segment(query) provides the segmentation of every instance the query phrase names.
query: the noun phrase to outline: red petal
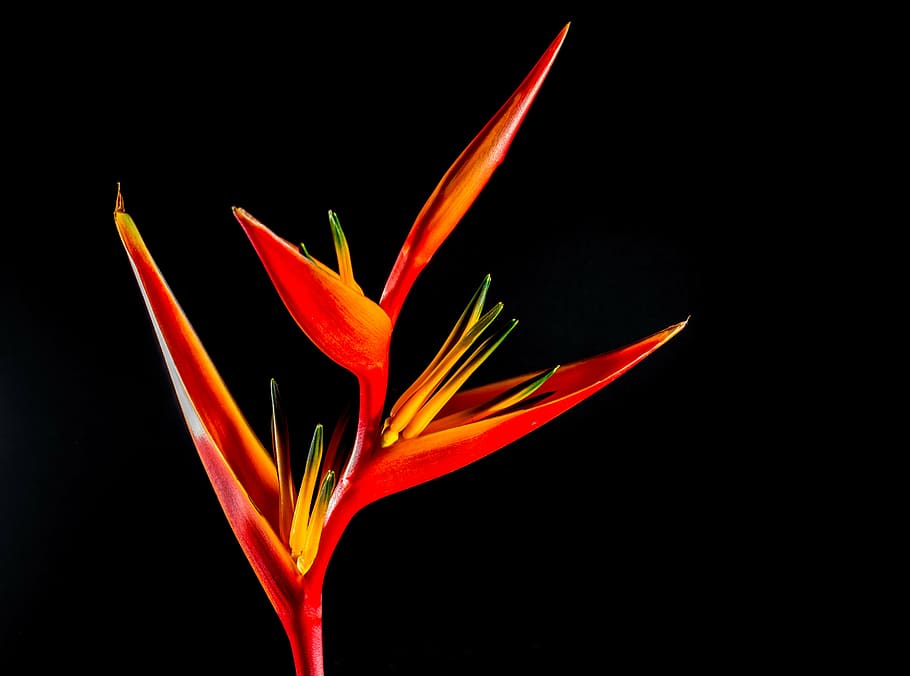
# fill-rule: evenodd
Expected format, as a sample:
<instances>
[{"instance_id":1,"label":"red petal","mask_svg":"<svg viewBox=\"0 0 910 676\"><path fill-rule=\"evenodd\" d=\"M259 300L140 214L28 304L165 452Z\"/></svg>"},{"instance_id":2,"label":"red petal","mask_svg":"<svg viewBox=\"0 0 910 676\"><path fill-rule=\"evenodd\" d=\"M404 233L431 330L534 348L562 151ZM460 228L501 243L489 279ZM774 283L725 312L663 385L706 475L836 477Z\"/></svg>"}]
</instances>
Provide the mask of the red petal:
<instances>
[{"instance_id":1,"label":"red petal","mask_svg":"<svg viewBox=\"0 0 910 676\"><path fill-rule=\"evenodd\" d=\"M380 303L391 319L394 326L404 300L417 277L475 200L505 156L536 95L549 71L569 28L567 24L512 95L459 156L443 177L415 220L386 283Z\"/></svg>"},{"instance_id":2,"label":"red petal","mask_svg":"<svg viewBox=\"0 0 910 676\"><path fill-rule=\"evenodd\" d=\"M234 213L255 248L283 302L296 322L313 343L326 355L341 366L360 376L385 367L388 356L391 328L389 317L377 304L312 263L292 244L274 234L264 225L242 209L235 208Z\"/></svg>"},{"instance_id":3,"label":"red petal","mask_svg":"<svg viewBox=\"0 0 910 676\"><path fill-rule=\"evenodd\" d=\"M224 459L238 479L246 493L272 524L277 524L278 491L276 470L273 461L247 423L152 258L132 220L126 213L115 213L117 227L141 290L172 380L179 396L185 392L185 398L178 397L185 414L193 413L186 423L198 425L199 430L191 428L194 437L203 434L211 437L213 443L224 455Z\"/></svg>"},{"instance_id":4,"label":"red petal","mask_svg":"<svg viewBox=\"0 0 910 676\"><path fill-rule=\"evenodd\" d=\"M277 476L273 462L246 422L194 331L163 278L130 217L122 212L117 212L114 219L143 295L177 398L193 440L219 501L242 548L278 611L287 613L297 577L288 553L276 537L278 497Z\"/></svg>"},{"instance_id":5,"label":"red petal","mask_svg":"<svg viewBox=\"0 0 910 676\"><path fill-rule=\"evenodd\" d=\"M515 411L453 428L447 428L434 421L420 437L402 441L376 454L364 471L364 481L375 494L371 495L372 500L419 484L461 468L511 443L551 420L600 390L659 348L684 328L687 322L681 322L625 347L563 366L540 388L541 399L534 399L535 403ZM439 416L480 404L526 380L534 374L520 376L463 392L452 399Z\"/></svg>"},{"instance_id":6,"label":"red petal","mask_svg":"<svg viewBox=\"0 0 910 676\"><path fill-rule=\"evenodd\" d=\"M285 622L299 611L299 599L302 592L300 577L287 548L278 538L275 532L247 496L237 478L224 461L224 455L211 436L205 433L200 426L192 423L194 408L184 408L193 439L220 504L240 545L277 613ZM186 400L178 391L178 399ZM201 432L197 434L194 427Z\"/></svg>"}]
</instances>

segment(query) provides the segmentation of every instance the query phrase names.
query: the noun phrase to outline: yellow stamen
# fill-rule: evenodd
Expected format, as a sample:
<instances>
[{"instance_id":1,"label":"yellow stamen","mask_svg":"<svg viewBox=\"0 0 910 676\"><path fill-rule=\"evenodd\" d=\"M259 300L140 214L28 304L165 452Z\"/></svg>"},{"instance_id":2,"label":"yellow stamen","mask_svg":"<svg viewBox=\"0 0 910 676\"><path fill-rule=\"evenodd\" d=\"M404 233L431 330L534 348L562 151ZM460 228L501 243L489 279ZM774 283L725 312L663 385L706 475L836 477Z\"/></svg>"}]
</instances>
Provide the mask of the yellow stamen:
<instances>
[{"instance_id":1,"label":"yellow stamen","mask_svg":"<svg viewBox=\"0 0 910 676\"><path fill-rule=\"evenodd\" d=\"M363 290L354 279L349 247L336 214L329 210L329 218L333 233L333 239L339 264L340 273L332 269L311 255L302 241L299 245L300 253L304 256L319 269L342 282L359 293L363 295Z\"/></svg>"},{"instance_id":2,"label":"yellow stamen","mask_svg":"<svg viewBox=\"0 0 910 676\"><path fill-rule=\"evenodd\" d=\"M335 471L328 471L322 483L306 529L307 532L302 554L298 557L296 563L300 574L306 574L313 562L317 553L328 505L335 485Z\"/></svg>"},{"instance_id":3,"label":"yellow stamen","mask_svg":"<svg viewBox=\"0 0 910 676\"><path fill-rule=\"evenodd\" d=\"M482 419L490 417L515 405L525 400L535 392L555 373L559 366L559 364L523 382L488 401L466 410L455 413L436 420L433 424L445 428L449 428L470 423Z\"/></svg>"},{"instance_id":4,"label":"yellow stamen","mask_svg":"<svg viewBox=\"0 0 910 676\"><path fill-rule=\"evenodd\" d=\"M289 544L292 556L297 557L301 555L305 547L313 497L323 453L323 428L321 424L316 426L308 454L299 492L297 499L289 537Z\"/></svg>"},{"instance_id":5,"label":"yellow stamen","mask_svg":"<svg viewBox=\"0 0 910 676\"><path fill-rule=\"evenodd\" d=\"M329 210L328 214L333 236L339 268L339 275L341 279L346 285L358 288L354 280L353 271L349 247L340 224L337 214L333 211Z\"/></svg>"},{"instance_id":6,"label":"yellow stamen","mask_svg":"<svg viewBox=\"0 0 910 676\"><path fill-rule=\"evenodd\" d=\"M496 349L513 329L517 323L517 319L512 319L507 327L497 336L491 336L484 341L419 411L401 432L401 436L406 439L418 436L426 427L443 407L461 387L468 378Z\"/></svg>"},{"instance_id":7,"label":"yellow stamen","mask_svg":"<svg viewBox=\"0 0 910 676\"><path fill-rule=\"evenodd\" d=\"M445 342L424 371L401 396L391 408L390 416L395 416L399 408L410 399L413 394L425 381L459 339L460 340L476 322L481 315L491 279L489 273L484 279L459 319L453 327Z\"/></svg>"},{"instance_id":8,"label":"yellow stamen","mask_svg":"<svg viewBox=\"0 0 910 676\"><path fill-rule=\"evenodd\" d=\"M399 403L397 411L386 420L382 436L382 443L385 447L397 440L399 434L410 422L431 396L439 385L453 369L458 361L502 310L502 303L498 303L486 313L457 341L430 371L421 376L422 383L403 404Z\"/></svg>"},{"instance_id":9,"label":"yellow stamen","mask_svg":"<svg viewBox=\"0 0 910 676\"><path fill-rule=\"evenodd\" d=\"M555 373L559 366L557 365L538 375L503 393L498 397L483 405L475 407L468 412L476 417L488 417L506 409L526 399L537 390Z\"/></svg>"}]
</instances>

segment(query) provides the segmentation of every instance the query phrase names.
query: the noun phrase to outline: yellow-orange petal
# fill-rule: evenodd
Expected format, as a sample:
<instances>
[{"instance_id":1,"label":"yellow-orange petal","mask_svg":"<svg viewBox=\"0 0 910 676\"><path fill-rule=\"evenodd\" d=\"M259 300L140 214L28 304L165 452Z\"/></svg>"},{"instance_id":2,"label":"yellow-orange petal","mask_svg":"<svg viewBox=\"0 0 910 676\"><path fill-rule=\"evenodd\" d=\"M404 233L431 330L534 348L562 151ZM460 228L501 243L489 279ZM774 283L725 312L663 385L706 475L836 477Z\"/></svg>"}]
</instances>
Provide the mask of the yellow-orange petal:
<instances>
[{"instance_id":1,"label":"yellow-orange petal","mask_svg":"<svg viewBox=\"0 0 910 676\"><path fill-rule=\"evenodd\" d=\"M464 150L447 171L422 208L412 226L386 283L380 302L394 324L407 294L418 276L476 199L504 158L513 140L553 63L569 28L567 23L515 91Z\"/></svg>"},{"instance_id":2,"label":"yellow-orange petal","mask_svg":"<svg viewBox=\"0 0 910 676\"><path fill-rule=\"evenodd\" d=\"M338 274L343 282L357 291L362 294L363 292L361 288L354 279L352 262L349 245L341 227L339 218L335 212L330 210L329 213L329 219L339 267Z\"/></svg>"},{"instance_id":3,"label":"yellow-orange petal","mask_svg":"<svg viewBox=\"0 0 910 676\"><path fill-rule=\"evenodd\" d=\"M468 332L480 320L487 294L491 281L491 276L487 274L474 294L445 341L423 372L404 392L390 409L390 416L395 416L402 405L409 401L416 391L424 385L427 379L447 356L451 353L453 348Z\"/></svg>"},{"instance_id":4,"label":"yellow-orange petal","mask_svg":"<svg viewBox=\"0 0 910 676\"><path fill-rule=\"evenodd\" d=\"M402 431L401 436L406 439L414 437L422 433L457 392L466 381L491 355L514 328L517 324L517 319L512 319L499 333L486 339L472 354L438 389Z\"/></svg>"},{"instance_id":5,"label":"yellow-orange petal","mask_svg":"<svg viewBox=\"0 0 910 676\"><path fill-rule=\"evenodd\" d=\"M502 310L503 304L498 303L476 321L432 368L425 371L418 380L419 384L417 388L410 392L408 399L401 398L394 406L383 431L384 438L390 442L397 438L397 434L409 424L437 390L442 382L448 378L462 357L496 318Z\"/></svg>"},{"instance_id":6,"label":"yellow-orange petal","mask_svg":"<svg viewBox=\"0 0 910 676\"><path fill-rule=\"evenodd\" d=\"M314 494L318 480L324 452L323 437L323 425L317 425L313 435L308 453L295 508L289 541L292 556L300 556L303 552L307 541L309 524Z\"/></svg>"},{"instance_id":7,"label":"yellow-orange petal","mask_svg":"<svg viewBox=\"0 0 910 676\"><path fill-rule=\"evenodd\" d=\"M302 553L297 560L297 567L301 574L306 574L312 565L318 551L328 506L335 486L336 477L334 471L328 471L323 479L308 522L306 540Z\"/></svg>"}]
</instances>

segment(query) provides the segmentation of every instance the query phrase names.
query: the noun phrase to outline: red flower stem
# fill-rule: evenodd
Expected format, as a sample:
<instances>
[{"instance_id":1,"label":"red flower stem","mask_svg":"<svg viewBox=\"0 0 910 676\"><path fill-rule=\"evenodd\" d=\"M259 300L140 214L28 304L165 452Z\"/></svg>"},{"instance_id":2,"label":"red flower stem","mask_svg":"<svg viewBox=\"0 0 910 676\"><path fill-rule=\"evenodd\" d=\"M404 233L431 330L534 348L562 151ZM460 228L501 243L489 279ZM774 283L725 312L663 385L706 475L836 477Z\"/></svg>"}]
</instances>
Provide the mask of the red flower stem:
<instances>
[{"instance_id":1,"label":"red flower stem","mask_svg":"<svg viewBox=\"0 0 910 676\"><path fill-rule=\"evenodd\" d=\"M322 582L320 577L317 585L305 584L302 596L302 606L297 613L293 613L285 622L285 629L291 645L296 676L324 676L324 660L322 618Z\"/></svg>"},{"instance_id":2,"label":"red flower stem","mask_svg":"<svg viewBox=\"0 0 910 676\"><path fill-rule=\"evenodd\" d=\"M386 387L386 373L384 369L379 369L359 381L361 391L357 433L353 451L332 500L333 505L326 518L316 558L304 578L300 606L297 611L285 617L284 627L290 641L297 676L324 676L324 654L322 624L322 593L327 566L338 543L349 522L364 504L351 480L360 462L371 454L375 446L384 403Z\"/></svg>"},{"instance_id":3,"label":"red flower stem","mask_svg":"<svg viewBox=\"0 0 910 676\"><path fill-rule=\"evenodd\" d=\"M356 436L351 455L341 475L340 485L345 486L356 472L360 463L371 454L375 447L382 420L382 415L387 386L388 372L387 365L383 365L358 376L359 394L358 426Z\"/></svg>"},{"instance_id":4,"label":"red flower stem","mask_svg":"<svg viewBox=\"0 0 910 676\"><path fill-rule=\"evenodd\" d=\"M297 676L323 676L324 653L322 630L322 593L327 565L335 548L351 519L364 504L353 496L356 492L349 483L335 489L343 492L338 497L337 506L325 525L316 558L304 578L304 585L300 608L285 624L285 629L290 639Z\"/></svg>"}]
</instances>

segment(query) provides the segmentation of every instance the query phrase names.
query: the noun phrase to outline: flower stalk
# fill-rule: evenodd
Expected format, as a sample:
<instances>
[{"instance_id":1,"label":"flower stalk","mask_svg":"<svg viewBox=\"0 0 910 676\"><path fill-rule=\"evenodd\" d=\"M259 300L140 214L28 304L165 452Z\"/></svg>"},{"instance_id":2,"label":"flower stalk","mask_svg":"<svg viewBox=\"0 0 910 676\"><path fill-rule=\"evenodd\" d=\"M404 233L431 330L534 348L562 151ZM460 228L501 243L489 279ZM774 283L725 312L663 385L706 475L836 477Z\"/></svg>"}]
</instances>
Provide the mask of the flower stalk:
<instances>
[{"instance_id":1,"label":"flower stalk","mask_svg":"<svg viewBox=\"0 0 910 676\"><path fill-rule=\"evenodd\" d=\"M276 380L271 380L270 450L266 449L250 428L150 254L124 204L119 184L113 218L144 300L188 430L230 526L281 621L290 642L297 676L323 676L322 608L324 575L335 548L353 516L376 500L455 471L517 440L594 394L657 350L686 326L686 319L625 346L570 364L549 366L490 384L466 388L466 384L517 326L517 320L502 321L503 302L484 309L492 277L484 278L433 359L397 400L388 405L389 350L396 321L410 288L501 163L553 63L568 30L566 24L515 91L451 165L415 219L377 302L370 299L355 280L351 250L336 212L328 211L338 270L317 260L304 246L285 241L241 207L233 207L234 216L247 235L286 308L306 337L328 358L357 377L358 389L356 418L341 417L328 434L321 423L315 427L305 457L301 481L294 485L290 425Z\"/></svg>"}]
</instances>

